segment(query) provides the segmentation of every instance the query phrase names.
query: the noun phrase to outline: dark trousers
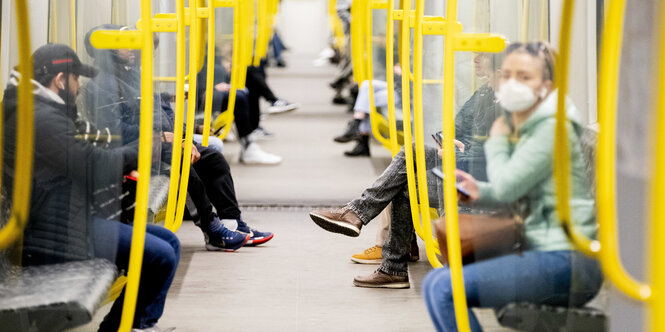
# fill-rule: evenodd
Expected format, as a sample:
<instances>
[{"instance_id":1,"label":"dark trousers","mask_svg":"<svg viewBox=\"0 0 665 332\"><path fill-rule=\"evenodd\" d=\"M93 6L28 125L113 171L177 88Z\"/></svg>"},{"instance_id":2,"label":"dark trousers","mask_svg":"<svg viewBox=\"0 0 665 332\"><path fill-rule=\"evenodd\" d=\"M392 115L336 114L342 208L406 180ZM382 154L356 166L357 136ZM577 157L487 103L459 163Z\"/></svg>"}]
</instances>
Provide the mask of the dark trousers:
<instances>
[{"instance_id":1,"label":"dark trousers","mask_svg":"<svg viewBox=\"0 0 665 332\"><path fill-rule=\"evenodd\" d=\"M139 290L133 324L133 328L143 328L152 327L162 315L167 293L175 275L180 256L180 244L178 238L170 231L162 227L147 224ZM132 226L121 223L117 221L94 218L94 239L95 257L104 258L115 263L119 270L127 270L132 239ZM111 310L100 324L99 331L117 331L120 323L124 298L124 290L112 306Z\"/></svg>"},{"instance_id":2,"label":"dark trousers","mask_svg":"<svg viewBox=\"0 0 665 332\"><path fill-rule=\"evenodd\" d=\"M263 66L255 67L251 66L247 68L247 73L246 86L249 92L248 95L248 100L252 123L258 128L260 117L259 101L262 96L265 100L271 103L277 100L277 98L267 84L266 80L265 71L263 70Z\"/></svg>"},{"instance_id":3,"label":"dark trousers","mask_svg":"<svg viewBox=\"0 0 665 332\"><path fill-rule=\"evenodd\" d=\"M260 114L256 115L251 111L248 92L244 90L236 90L236 99L234 109L234 121L240 137L245 137L254 131L258 126L258 122ZM215 91L213 94L213 112L221 112L227 109L229 98L229 92L221 92Z\"/></svg>"},{"instance_id":4,"label":"dark trousers","mask_svg":"<svg viewBox=\"0 0 665 332\"><path fill-rule=\"evenodd\" d=\"M205 230L214 217L212 207L214 206L218 214L221 219L240 219L241 212L239 209L235 194L234 184L228 163L222 154L213 149L205 147L200 147L199 150L201 157L190 169L190 177L189 181L188 192L194 203L201 218L201 227Z\"/></svg>"}]
</instances>

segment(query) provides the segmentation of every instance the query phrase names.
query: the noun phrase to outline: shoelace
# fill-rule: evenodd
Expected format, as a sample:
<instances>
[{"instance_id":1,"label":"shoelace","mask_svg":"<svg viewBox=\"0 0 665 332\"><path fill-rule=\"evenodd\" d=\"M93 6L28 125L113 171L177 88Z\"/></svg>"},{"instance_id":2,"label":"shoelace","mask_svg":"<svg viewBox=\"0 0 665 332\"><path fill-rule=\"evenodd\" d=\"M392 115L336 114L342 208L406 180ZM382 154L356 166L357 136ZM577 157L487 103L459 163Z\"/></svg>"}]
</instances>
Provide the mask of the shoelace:
<instances>
[{"instance_id":1,"label":"shoelace","mask_svg":"<svg viewBox=\"0 0 665 332\"><path fill-rule=\"evenodd\" d=\"M377 246L372 246L374 247L369 248L364 251L365 252L363 253L368 255L376 251L381 248Z\"/></svg>"}]
</instances>

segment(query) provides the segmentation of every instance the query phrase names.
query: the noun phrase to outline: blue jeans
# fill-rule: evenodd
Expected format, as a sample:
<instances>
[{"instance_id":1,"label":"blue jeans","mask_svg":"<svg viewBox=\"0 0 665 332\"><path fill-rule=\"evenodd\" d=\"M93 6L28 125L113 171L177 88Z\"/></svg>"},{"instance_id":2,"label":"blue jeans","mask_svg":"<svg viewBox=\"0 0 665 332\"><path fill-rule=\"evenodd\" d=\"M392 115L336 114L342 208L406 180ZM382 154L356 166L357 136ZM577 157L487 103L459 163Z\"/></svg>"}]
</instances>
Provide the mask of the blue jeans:
<instances>
[{"instance_id":1,"label":"blue jeans","mask_svg":"<svg viewBox=\"0 0 665 332\"><path fill-rule=\"evenodd\" d=\"M593 298L602 284L602 276L598 262L574 251L527 251L520 255L515 254L470 264L464 266L464 280L471 331L483 331L470 307L499 308L511 302L525 302L558 306L576 307L581 306ZM448 266L430 272L423 281L423 293L428 310L437 332L457 331L451 284L451 275Z\"/></svg>"},{"instance_id":2,"label":"blue jeans","mask_svg":"<svg viewBox=\"0 0 665 332\"><path fill-rule=\"evenodd\" d=\"M162 227L147 224L140 283L133 326L135 328L145 328L154 326L162 315L167 293L175 274L180 255L180 244L178 238L170 231ZM127 270L129 261L129 254L131 246L132 226L115 221L95 218L94 223L94 237L95 257L104 258L115 263L119 270ZM110 311L100 325L99 331L117 331L120 323L124 298L124 290L113 305Z\"/></svg>"}]
</instances>

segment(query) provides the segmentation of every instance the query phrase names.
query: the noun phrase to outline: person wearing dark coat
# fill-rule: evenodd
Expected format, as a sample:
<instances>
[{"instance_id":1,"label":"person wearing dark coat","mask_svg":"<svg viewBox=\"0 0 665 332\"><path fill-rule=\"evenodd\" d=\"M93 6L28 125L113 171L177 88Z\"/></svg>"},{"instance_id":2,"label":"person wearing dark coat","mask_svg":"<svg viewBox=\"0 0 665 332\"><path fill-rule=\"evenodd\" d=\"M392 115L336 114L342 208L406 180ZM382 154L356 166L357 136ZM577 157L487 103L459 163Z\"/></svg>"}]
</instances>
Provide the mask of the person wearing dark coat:
<instances>
[{"instance_id":1,"label":"person wearing dark coat","mask_svg":"<svg viewBox=\"0 0 665 332\"><path fill-rule=\"evenodd\" d=\"M137 144L132 144L114 148L100 146L81 137L82 127L75 103L79 88L78 76L94 77L98 72L95 68L82 64L72 49L65 45L49 44L38 48L33 55L35 77L32 82L34 101L34 165L30 214L23 236L23 265L40 265L103 258L115 263L119 270L127 270L131 243L132 226L99 217L94 194L101 187L119 183L123 176L136 169L138 157ZM179 261L180 243L173 233L161 227L147 225L141 279L151 281L140 283L133 326L137 331L154 327L162 314L167 292L173 279ZM13 71L4 96L4 156L3 179L5 184L11 184L14 172L13 166L17 151L16 142L17 88L21 81L21 73ZM116 331L119 327L124 297L124 291L100 325L99 331Z\"/></svg>"}]
</instances>

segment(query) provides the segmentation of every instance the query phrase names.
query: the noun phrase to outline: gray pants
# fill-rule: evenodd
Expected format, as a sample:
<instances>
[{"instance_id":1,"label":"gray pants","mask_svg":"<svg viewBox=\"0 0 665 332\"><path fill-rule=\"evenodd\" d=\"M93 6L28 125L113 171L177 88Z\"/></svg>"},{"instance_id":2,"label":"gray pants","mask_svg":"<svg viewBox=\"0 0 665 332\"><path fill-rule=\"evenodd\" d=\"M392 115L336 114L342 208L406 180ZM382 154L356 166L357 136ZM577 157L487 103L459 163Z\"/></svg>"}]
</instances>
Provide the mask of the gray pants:
<instances>
[{"instance_id":1,"label":"gray pants","mask_svg":"<svg viewBox=\"0 0 665 332\"><path fill-rule=\"evenodd\" d=\"M407 182L407 177L404 150L403 148L393 159L390 164L374 183L371 187L367 188L360 197L350 202L347 206L356 213L365 225L375 218L392 201L391 220L388 237L382 249L382 256L383 260L379 270L388 274L404 276L408 274L407 265L410 254L410 242L415 235L412 221ZM425 147L425 153L428 189L430 206L436 209L442 205L438 197L442 197L442 181L429 171L442 162L435 148Z\"/></svg>"}]
</instances>

